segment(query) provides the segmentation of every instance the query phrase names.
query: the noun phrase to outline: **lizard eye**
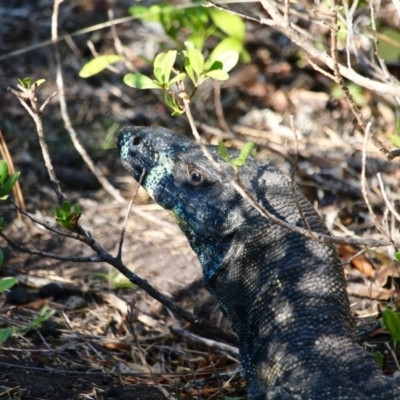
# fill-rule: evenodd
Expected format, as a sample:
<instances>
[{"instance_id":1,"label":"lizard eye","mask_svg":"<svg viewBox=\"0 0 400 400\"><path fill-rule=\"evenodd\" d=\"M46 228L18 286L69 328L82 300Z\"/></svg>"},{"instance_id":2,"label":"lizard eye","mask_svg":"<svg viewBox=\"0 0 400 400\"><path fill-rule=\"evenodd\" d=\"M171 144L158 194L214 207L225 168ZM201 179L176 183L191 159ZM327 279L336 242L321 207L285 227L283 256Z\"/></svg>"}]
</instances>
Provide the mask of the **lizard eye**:
<instances>
[{"instance_id":1,"label":"lizard eye","mask_svg":"<svg viewBox=\"0 0 400 400\"><path fill-rule=\"evenodd\" d=\"M189 172L190 182L192 185L197 186L201 184L202 180L202 174L197 171L193 169L192 169L187 172Z\"/></svg>"},{"instance_id":2,"label":"lizard eye","mask_svg":"<svg viewBox=\"0 0 400 400\"><path fill-rule=\"evenodd\" d=\"M141 139L139 136L135 136L132 141L134 143L132 144L136 146L140 144L142 140Z\"/></svg>"}]
</instances>

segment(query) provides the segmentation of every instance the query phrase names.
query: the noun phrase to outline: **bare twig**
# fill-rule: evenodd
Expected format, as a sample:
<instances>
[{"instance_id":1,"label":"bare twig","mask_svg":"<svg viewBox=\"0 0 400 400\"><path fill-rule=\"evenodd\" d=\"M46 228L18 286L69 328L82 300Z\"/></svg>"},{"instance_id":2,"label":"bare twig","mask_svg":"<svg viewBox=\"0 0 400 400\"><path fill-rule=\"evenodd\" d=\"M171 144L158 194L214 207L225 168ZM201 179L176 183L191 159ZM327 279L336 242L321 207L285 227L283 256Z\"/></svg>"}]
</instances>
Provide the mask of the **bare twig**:
<instances>
[{"instance_id":1,"label":"bare twig","mask_svg":"<svg viewBox=\"0 0 400 400\"><path fill-rule=\"evenodd\" d=\"M400 223L400 215L395 209L392 204L389 200L383 184L382 178L380 172L379 174L378 172L377 177L382 195L383 198L387 207L393 215L398 222Z\"/></svg>"},{"instance_id":2,"label":"bare twig","mask_svg":"<svg viewBox=\"0 0 400 400\"><path fill-rule=\"evenodd\" d=\"M219 82L214 80L213 84L214 90L214 103L219 126L224 132L231 133L230 129L225 119L224 114L224 113L221 102L221 87Z\"/></svg>"},{"instance_id":3,"label":"bare twig","mask_svg":"<svg viewBox=\"0 0 400 400\"><path fill-rule=\"evenodd\" d=\"M38 106L38 101L36 95L36 91L38 87L34 82L29 88L25 88L18 84L19 92L10 87L7 89L17 97L21 104L28 112L34 121L36 128L42 153L46 168L48 172L51 183L52 181L53 188L57 196L59 203L62 203L66 199L60 188L58 179L57 179L52 162L45 137L41 116L45 107L56 94L54 93L46 99L41 107ZM26 103L28 99L30 104Z\"/></svg>"},{"instance_id":4,"label":"bare twig","mask_svg":"<svg viewBox=\"0 0 400 400\"><path fill-rule=\"evenodd\" d=\"M385 342L385 346L391 355L398 371L400 371L400 367L399 363L397 359L397 357L394 351L391 347L387 342Z\"/></svg>"},{"instance_id":5,"label":"bare twig","mask_svg":"<svg viewBox=\"0 0 400 400\"><path fill-rule=\"evenodd\" d=\"M59 92L59 100L61 112L65 127L75 148L91 171L96 177L102 186L115 200L121 204L126 204L126 200L121 195L117 189L113 187L101 171L93 162L86 150L82 145L74 128L69 117L65 96L64 83L62 71L62 65L61 58L57 43L58 43L58 25L57 21L58 17L58 12L60 0L55 0L52 17L52 39L54 46L56 62L56 73L57 75L56 80Z\"/></svg>"},{"instance_id":6,"label":"bare twig","mask_svg":"<svg viewBox=\"0 0 400 400\"><path fill-rule=\"evenodd\" d=\"M121 233L118 249L116 258L121 259L122 247L127 224L128 220L133 204L135 198L137 194L141 184L146 171L147 170L143 169L136 188L132 195L131 200L127 208L125 219Z\"/></svg>"},{"instance_id":7,"label":"bare twig","mask_svg":"<svg viewBox=\"0 0 400 400\"><path fill-rule=\"evenodd\" d=\"M275 0L260 0L261 4L271 17L270 19L258 17L232 10L219 4L211 0L207 1L218 9L222 9L247 20L257 22L263 25L274 27L282 31L285 35L306 52L308 53L310 57L319 61L333 69L333 61L330 55L324 50L320 50L308 39L304 36L299 35L298 31L291 26L287 27L285 23L284 18L278 11ZM368 89L382 94L400 96L400 89L389 84L376 81L368 78L359 74L351 68L346 67L343 65L339 64L339 70L340 74L352 81L358 85Z\"/></svg>"},{"instance_id":8,"label":"bare twig","mask_svg":"<svg viewBox=\"0 0 400 400\"><path fill-rule=\"evenodd\" d=\"M294 199L297 208L300 214L304 224L307 229L313 238L313 234L309 224L299 200L297 188L296 183L296 177L298 161L298 139L297 130L294 124L293 115L290 115L290 122L291 126L295 139L295 152L293 156L293 159L291 175L291 186Z\"/></svg>"}]
</instances>

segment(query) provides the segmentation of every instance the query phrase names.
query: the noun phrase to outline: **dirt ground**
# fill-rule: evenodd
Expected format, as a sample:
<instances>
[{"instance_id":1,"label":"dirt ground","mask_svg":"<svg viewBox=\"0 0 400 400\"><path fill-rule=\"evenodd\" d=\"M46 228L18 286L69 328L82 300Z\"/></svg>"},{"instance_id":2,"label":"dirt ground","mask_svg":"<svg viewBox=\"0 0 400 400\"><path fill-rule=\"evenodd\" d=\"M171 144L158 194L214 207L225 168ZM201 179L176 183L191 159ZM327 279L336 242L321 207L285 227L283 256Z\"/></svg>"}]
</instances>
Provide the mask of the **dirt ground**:
<instances>
[{"instance_id":1,"label":"dirt ground","mask_svg":"<svg viewBox=\"0 0 400 400\"><path fill-rule=\"evenodd\" d=\"M4 259L0 277L15 276L19 282L16 287L0 296L0 328L15 327L15 334L0 347L0 399L190 399L245 398L246 388L236 348L231 344L197 331L186 322L175 316L142 290L132 285L110 266L103 263L59 260L19 251L0 238ZM306 195L315 205L333 232L371 238L382 237L364 204L360 183L363 138L345 101L332 95L333 84L324 76L298 61L298 49L286 40L283 51L277 44L283 36L267 27L247 23L248 35L246 45L252 61L235 67L230 80L222 84L220 100L216 99L211 82L200 89L193 104L193 113L204 140L214 144L223 138L229 146L241 147L246 140L256 141L259 160L266 160L289 173L296 143L290 125L290 114L299 130L297 181ZM89 79L80 79L77 72L92 56L87 43L91 41L99 54L113 53L115 39L109 28L84 32L80 30L108 20L108 9L113 8L115 19L128 15L129 1L88 1L62 3L59 18L60 48L68 111L74 127L95 163L125 199L129 199L137 185L120 164L115 147L115 138L120 128L127 125L162 125L190 136L186 117L172 118L161 98L149 91L137 91L124 85L121 78L127 71L121 62L119 75L109 70ZM35 2L11 0L7 6L0 5L0 83L4 94L0 98L0 126L16 170L21 171L20 183L28 214L55 227L52 209L57 200L49 182L32 119L6 87L16 87L17 80L28 76L34 79L45 78L46 82L38 93L41 101L57 90L54 52L49 44L52 0ZM229 328L214 298L202 288L200 263L172 219L140 189L135 199L135 207L128 220L121 258L127 267L187 310L225 329ZM111 254L116 255L127 208L106 193L74 148L64 126L56 96L48 105L43 116L44 129L57 174L67 198L80 204L82 211L80 223ZM385 353L385 371L392 373L393 362L383 343L389 339L379 327L379 312L382 306L398 298L399 265L391 260L385 249L372 249L354 258L360 248L342 244L338 249L343 260L352 259L344 265L352 310L357 318L360 341L372 343ZM16 242L28 248L63 256L88 257L94 254L83 242L58 235L17 214L11 202L0 202L0 213L5 219L5 233ZM128 52L132 65L144 74L151 70L139 55L152 58L166 36L136 20L116 25L116 33ZM378 194L376 174L380 173L392 201L398 206L400 172L399 161L386 162L373 145L368 144L366 170L372 206L379 219L385 214L385 203ZM386 133L395 130L391 110L384 99L366 92L363 111L381 127L382 139L390 147ZM230 131L222 129L216 110L215 101L220 101Z\"/></svg>"}]
</instances>

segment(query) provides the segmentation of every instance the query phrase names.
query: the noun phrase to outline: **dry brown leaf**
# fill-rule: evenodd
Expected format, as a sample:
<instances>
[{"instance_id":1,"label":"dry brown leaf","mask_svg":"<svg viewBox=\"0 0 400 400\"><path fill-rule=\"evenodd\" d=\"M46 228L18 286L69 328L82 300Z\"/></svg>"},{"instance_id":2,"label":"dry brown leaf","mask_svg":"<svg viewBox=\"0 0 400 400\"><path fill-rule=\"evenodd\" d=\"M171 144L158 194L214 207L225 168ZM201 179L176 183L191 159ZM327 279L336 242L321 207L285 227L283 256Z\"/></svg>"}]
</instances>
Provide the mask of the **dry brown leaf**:
<instances>
[{"instance_id":1,"label":"dry brown leaf","mask_svg":"<svg viewBox=\"0 0 400 400\"><path fill-rule=\"evenodd\" d=\"M363 274L369 278L375 278L375 271L373 267L363 254L361 254L356 257L352 259L350 263L353 267L357 269ZM346 244L347 245L342 245L338 246L338 250L339 254L342 259L347 260L353 257L358 251L351 246Z\"/></svg>"}]
</instances>

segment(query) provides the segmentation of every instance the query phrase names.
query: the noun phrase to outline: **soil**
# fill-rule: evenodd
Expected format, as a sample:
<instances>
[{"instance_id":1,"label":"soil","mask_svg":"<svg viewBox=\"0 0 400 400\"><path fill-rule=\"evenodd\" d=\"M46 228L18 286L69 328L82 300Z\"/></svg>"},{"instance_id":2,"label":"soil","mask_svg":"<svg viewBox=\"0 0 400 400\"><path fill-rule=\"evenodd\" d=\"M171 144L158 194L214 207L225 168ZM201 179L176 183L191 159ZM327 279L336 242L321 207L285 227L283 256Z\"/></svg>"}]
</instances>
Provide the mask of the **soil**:
<instances>
[{"instance_id":1,"label":"soil","mask_svg":"<svg viewBox=\"0 0 400 400\"><path fill-rule=\"evenodd\" d=\"M32 120L16 98L6 90L8 86L16 87L17 80L28 76L35 80L45 78L46 82L37 93L41 103L57 90L54 51L49 42L53 1L14 1L0 8L0 82L5 94L0 97L0 127L16 170L22 172L19 181L28 217L19 215L9 201L0 203L0 213L5 219L4 234L25 248L24 252L0 238L4 259L0 277L15 276L19 284L0 296L0 328L13 327L15 332L0 348L0 399L195 399L240 398L246 395L246 386L236 348L218 338L200 332L165 308L141 289L132 285L109 265L86 259L95 253L82 242L45 229L37 220L61 230L54 221L53 207L57 200L49 180ZM193 102L193 113L204 140L214 144L224 138L229 146L242 147L246 140L256 141L259 160L266 160L289 173L296 143L290 125L290 114L299 130L297 182L325 219L331 231L371 238L382 237L364 202L360 187L361 156L363 136L355 126L351 111L346 102L331 95L332 83L324 76L299 62L298 49L288 42L282 52L275 44L285 37L270 28L248 23L247 47L252 61L236 66L229 81L223 83L219 101L210 83L199 89ZM99 54L114 53L115 35L110 29L80 30L108 20L108 8L114 9L114 19L126 16L130 1L90 1L61 3L59 18L60 51L68 112L80 139L96 165L128 202L137 185L119 162L114 139L123 125L163 125L189 136L190 128L185 117L174 118L156 93L129 88L122 83L123 74L129 72L122 63L115 66L120 72L107 71L88 79L80 79L78 73L83 64L93 57L87 44L90 39ZM184 308L224 329L230 328L215 299L202 288L200 263L173 220L140 189L135 199L135 206L127 222L121 258L127 267ZM80 223L108 253L117 255L127 207L105 191L74 148L66 131L56 96L47 106L43 114L44 129L57 176L68 199L81 207ZM353 313L357 318L360 341L374 343L385 355L385 370L392 372L393 360L383 344L389 338L379 327L379 309L397 295L400 267L381 248L355 256L360 249L347 245L338 247L343 260L352 259L345 267ZM116 25L116 32L134 69L149 74L151 70L140 55L153 59L159 43L167 41L166 37L151 25L134 20ZM383 217L386 204L377 194L376 172L380 172L393 202L399 199L399 161L386 162L372 144L368 146L366 173L372 188L370 198L378 219ZM384 100L367 93L363 112L373 117L385 133L395 129L388 105L384 114L376 115L377 103L385 105ZM220 101L230 131L224 130L214 102Z\"/></svg>"}]
</instances>

